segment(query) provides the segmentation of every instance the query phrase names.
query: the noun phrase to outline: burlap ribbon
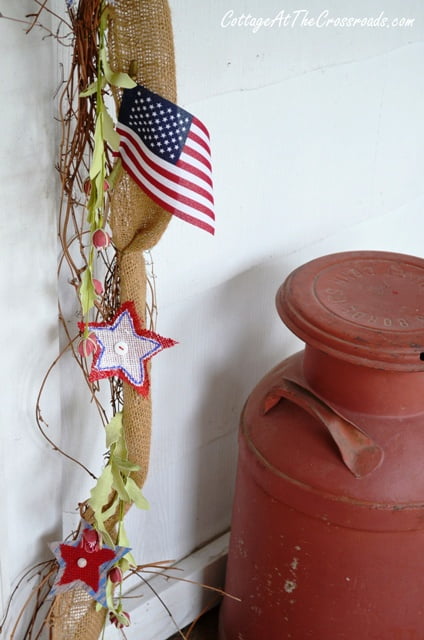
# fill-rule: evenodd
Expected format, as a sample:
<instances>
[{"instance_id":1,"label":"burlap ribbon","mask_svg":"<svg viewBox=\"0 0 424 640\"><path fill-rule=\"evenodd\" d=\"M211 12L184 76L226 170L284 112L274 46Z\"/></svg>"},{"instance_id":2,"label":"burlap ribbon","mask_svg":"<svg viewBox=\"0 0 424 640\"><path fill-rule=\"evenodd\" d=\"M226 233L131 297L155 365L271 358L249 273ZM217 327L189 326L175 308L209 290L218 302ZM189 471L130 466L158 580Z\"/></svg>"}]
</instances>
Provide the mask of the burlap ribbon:
<instances>
[{"instance_id":1,"label":"burlap ribbon","mask_svg":"<svg viewBox=\"0 0 424 640\"><path fill-rule=\"evenodd\" d=\"M127 72L131 69L135 80L149 89L176 103L176 87L173 36L169 7L166 0L115 0L109 27L108 43L110 64L113 70ZM145 319L146 295L146 275L143 251L151 248L157 243L169 223L170 215L153 203L139 188L126 173L122 171L111 196L111 225L113 241L117 249L121 290L121 302L134 301L139 317ZM105 610L95 612L95 604L82 589L77 588L56 597L52 610L52 640L98 640L105 621ZM151 398L140 396L130 385L124 384L124 398L123 423L130 460L141 468L133 476L139 487L143 486L148 470L151 434ZM115 522L113 518L109 525L112 533ZM120 97L118 92L115 96L118 107Z\"/></svg>"}]
</instances>

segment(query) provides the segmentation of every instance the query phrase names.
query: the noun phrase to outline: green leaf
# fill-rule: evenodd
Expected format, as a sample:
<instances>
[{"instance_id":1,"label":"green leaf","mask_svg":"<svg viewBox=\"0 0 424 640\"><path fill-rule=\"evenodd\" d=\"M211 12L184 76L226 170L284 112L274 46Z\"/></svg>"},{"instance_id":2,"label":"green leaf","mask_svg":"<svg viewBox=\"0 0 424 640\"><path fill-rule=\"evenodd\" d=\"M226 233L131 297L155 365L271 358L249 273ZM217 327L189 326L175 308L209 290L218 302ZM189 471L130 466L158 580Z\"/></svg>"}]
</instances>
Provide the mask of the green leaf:
<instances>
[{"instance_id":1,"label":"green leaf","mask_svg":"<svg viewBox=\"0 0 424 640\"><path fill-rule=\"evenodd\" d=\"M97 92L98 89L102 90L105 87L106 83L106 78L103 76L100 81L100 88L98 85L98 80L96 80L89 85L86 89L80 92L80 97L88 97L93 94Z\"/></svg>"},{"instance_id":2,"label":"green leaf","mask_svg":"<svg viewBox=\"0 0 424 640\"><path fill-rule=\"evenodd\" d=\"M115 609L115 605L113 599L113 592L114 586L110 579L107 579L106 590L106 602L109 610L114 611L116 614Z\"/></svg>"},{"instance_id":3,"label":"green leaf","mask_svg":"<svg viewBox=\"0 0 424 640\"><path fill-rule=\"evenodd\" d=\"M128 460L128 453L123 429L121 435L121 436L114 446L113 448L113 452L111 452L111 456L119 461L120 460Z\"/></svg>"},{"instance_id":4,"label":"green leaf","mask_svg":"<svg viewBox=\"0 0 424 640\"><path fill-rule=\"evenodd\" d=\"M111 172L107 177L107 180L111 189L113 189L115 185L118 176L121 168L121 163L120 159L118 159L115 164Z\"/></svg>"},{"instance_id":5,"label":"green leaf","mask_svg":"<svg viewBox=\"0 0 424 640\"><path fill-rule=\"evenodd\" d=\"M119 72L115 72L111 71L109 65L107 74L105 70L105 75L110 85L116 86L120 88L126 88L131 89L137 86L137 84L127 73Z\"/></svg>"},{"instance_id":6,"label":"green leaf","mask_svg":"<svg viewBox=\"0 0 424 640\"><path fill-rule=\"evenodd\" d=\"M105 173L104 166L100 172L95 176L94 181L96 188L96 194L97 196L95 204L96 216L96 224L100 224L101 211L103 210L104 206L104 181Z\"/></svg>"},{"instance_id":7,"label":"green leaf","mask_svg":"<svg viewBox=\"0 0 424 640\"><path fill-rule=\"evenodd\" d=\"M118 442L122 436L123 432L122 412L117 412L112 418L106 427L106 445L108 449L114 444Z\"/></svg>"},{"instance_id":8,"label":"green leaf","mask_svg":"<svg viewBox=\"0 0 424 640\"><path fill-rule=\"evenodd\" d=\"M102 37L108 26L108 20L110 13L109 6L105 5L100 16L100 20L99 29L101 32Z\"/></svg>"},{"instance_id":9,"label":"green leaf","mask_svg":"<svg viewBox=\"0 0 424 640\"><path fill-rule=\"evenodd\" d=\"M88 97L93 94L97 92L97 80L93 82L92 82L87 88L79 93L80 97Z\"/></svg>"},{"instance_id":10,"label":"green leaf","mask_svg":"<svg viewBox=\"0 0 424 640\"><path fill-rule=\"evenodd\" d=\"M116 615L118 622L124 626L124 627L128 627L130 624L129 620L128 619L124 614L124 613L118 610L117 612L116 610Z\"/></svg>"},{"instance_id":11,"label":"green leaf","mask_svg":"<svg viewBox=\"0 0 424 640\"><path fill-rule=\"evenodd\" d=\"M95 518L97 528L101 533L106 544L114 548L114 542L106 528L105 522L115 514L117 509L119 505L119 499L118 495L116 495L111 506L109 508L102 512L97 513Z\"/></svg>"},{"instance_id":12,"label":"green leaf","mask_svg":"<svg viewBox=\"0 0 424 640\"><path fill-rule=\"evenodd\" d=\"M126 73L120 72L116 72L112 71L109 65L106 54L106 51L103 47L100 52L100 57L102 64L104 73L108 83L111 85L123 88L127 88L131 89L137 86L137 83Z\"/></svg>"},{"instance_id":13,"label":"green leaf","mask_svg":"<svg viewBox=\"0 0 424 640\"><path fill-rule=\"evenodd\" d=\"M119 134L115 131L115 127L112 118L103 104L103 135L104 139L109 145L113 151L117 152L119 148L119 144L120 140Z\"/></svg>"},{"instance_id":14,"label":"green leaf","mask_svg":"<svg viewBox=\"0 0 424 640\"><path fill-rule=\"evenodd\" d=\"M118 538L118 546L129 547L130 545L123 521L121 521L119 525Z\"/></svg>"},{"instance_id":15,"label":"green leaf","mask_svg":"<svg viewBox=\"0 0 424 640\"><path fill-rule=\"evenodd\" d=\"M113 540L111 538L105 527L105 521L112 515L113 515L117 507L118 497L116 496L111 506L105 511L103 511L104 506L108 504L112 491L113 477L111 467L109 463L104 469L93 489L91 489L90 496L88 503L93 510L95 521L98 529L102 534L107 544L114 546Z\"/></svg>"},{"instance_id":16,"label":"green leaf","mask_svg":"<svg viewBox=\"0 0 424 640\"><path fill-rule=\"evenodd\" d=\"M113 481L113 487L117 492L120 499L127 503L132 502L126 490L125 483L120 470L112 461L111 465L112 469Z\"/></svg>"},{"instance_id":17,"label":"green leaf","mask_svg":"<svg viewBox=\"0 0 424 640\"><path fill-rule=\"evenodd\" d=\"M105 521L100 521L97 523L97 527L101 534L102 534L104 542L109 546L113 548L114 547L114 543L109 533L105 527L104 522Z\"/></svg>"},{"instance_id":18,"label":"green leaf","mask_svg":"<svg viewBox=\"0 0 424 640\"><path fill-rule=\"evenodd\" d=\"M90 497L88 501L89 504L93 510L95 515L102 512L104 506L108 504L112 490L113 477L111 465L107 464L97 481L96 485L90 490Z\"/></svg>"},{"instance_id":19,"label":"green leaf","mask_svg":"<svg viewBox=\"0 0 424 640\"><path fill-rule=\"evenodd\" d=\"M128 556L133 556L129 553L126 554L126 555L119 560L117 564L121 570L124 575L129 569L131 565L135 567L137 566L136 564L132 565L132 564L127 557Z\"/></svg>"},{"instance_id":20,"label":"green leaf","mask_svg":"<svg viewBox=\"0 0 424 640\"><path fill-rule=\"evenodd\" d=\"M92 279L92 274L91 270L88 266L83 273L80 287L79 292L83 315L87 314L91 308L93 308L96 295Z\"/></svg>"},{"instance_id":21,"label":"green leaf","mask_svg":"<svg viewBox=\"0 0 424 640\"><path fill-rule=\"evenodd\" d=\"M113 459L113 464L115 464L119 469L125 473L129 473L133 471L138 471L140 468L140 466L129 461L114 454Z\"/></svg>"},{"instance_id":22,"label":"green leaf","mask_svg":"<svg viewBox=\"0 0 424 640\"><path fill-rule=\"evenodd\" d=\"M87 208L88 212L87 219L88 223L93 227L94 224L95 226L96 216L97 189L95 181L91 181L91 187L90 196L87 204Z\"/></svg>"},{"instance_id":23,"label":"green leaf","mask_svg":"<svg viewBox=\"0 0 424 640\"><path fill-rule=\"evenodd\" d=\"M128 477L126 484L126 490L129 496L134 503L138 508L146 510L149 509L149 504L147 500L141 492L141 491L135 482L131 477Z\"/></svg>"},{"instance_id":24,"label":"green leaf","mask_svg":"<svg viewBox=\"0 0 424 640\"><path fill-rule=\"evenodd\" d=\"M101 515L102 515L103 522L107 521L108 519L114 515L119 505L119 497L116 495L110 507L104 511L103 511Z\"/></svg>"},{"instance_id":25,"label":"green leaf","mask_svg":"<svg viewBox=\"0 0 424 640\"><path fill-rule=\"evenodd\" d=\"M127 552L121 559L118 563L124 574L130 567L136 567L137 565L136 561L131 552ZM131 547L123 522L120 522L119 528L118 539L118 546L127 547Z\"/></svg>"},{"instance_id":26,"label":"green leaf","mask_svg":"<svg viewBox=\"0 0 424 640\"><path fill-rule=\"evenodd\" d=\"M91 180L93 180L100 174L104 174L104 165L105 159L103 135L103 115L101 110L97 117L96 122L94 136L94 147L92 160L89 175Z\"/></svg>"}]
</instances>

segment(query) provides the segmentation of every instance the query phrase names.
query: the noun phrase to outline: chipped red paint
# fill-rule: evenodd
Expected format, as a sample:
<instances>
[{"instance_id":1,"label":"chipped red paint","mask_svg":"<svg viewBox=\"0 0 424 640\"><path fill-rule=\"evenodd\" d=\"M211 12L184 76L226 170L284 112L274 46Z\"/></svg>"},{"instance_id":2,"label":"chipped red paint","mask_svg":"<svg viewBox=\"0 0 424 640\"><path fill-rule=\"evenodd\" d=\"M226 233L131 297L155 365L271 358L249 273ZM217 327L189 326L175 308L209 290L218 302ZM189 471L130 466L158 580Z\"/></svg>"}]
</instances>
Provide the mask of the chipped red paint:
<instances>
[{"instance_id":1,"label":"chipped red paint","mask_svg":"<svg viewBox=\"0 0 424 640\"><path fill-rule=\"evenodd\" d=\"M424 638L424 601L420 584L424 573L424 361L424 260L397 254L378 252L351 252L318 258L292 273L277 293L277 308L286 325L307 343L304 351L285 360L264 377L248 399L241 419L239 458L227 575L226 590L242 600L223 599L220 624L220 640L307 640L411 640Z\"/></svg>"}]
</instances>

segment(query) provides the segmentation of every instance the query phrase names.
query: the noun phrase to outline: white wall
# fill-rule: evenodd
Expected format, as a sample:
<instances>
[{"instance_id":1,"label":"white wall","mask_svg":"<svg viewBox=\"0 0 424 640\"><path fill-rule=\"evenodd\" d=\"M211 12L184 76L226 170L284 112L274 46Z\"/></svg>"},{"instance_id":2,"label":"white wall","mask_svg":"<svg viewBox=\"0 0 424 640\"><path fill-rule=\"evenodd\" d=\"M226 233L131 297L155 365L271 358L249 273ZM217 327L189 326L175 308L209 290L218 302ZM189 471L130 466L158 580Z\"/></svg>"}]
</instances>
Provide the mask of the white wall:
<instances>
[{"instance_id":1,"label":"white wall","mask_svg":"<svg viewBox=\"0 0 424 640\"><path fill-rule=\"evenodd\" d=\"M155 506L159 507L164 532L163 553L177 557L227 527L235 462L237 418L250 389L269 368L300 344L282 325L274 309L275 291L291 269L321 254L352 249L380 249L421 255L424 149L424 75L424 6L418 2L355 2L355 17L378 17L383 10L388 18L415 17L414 29L342 29L293 26L265 28L254 33L248 27L221 27L222 18L232 8L236 18L248 13L257 18L275 17L281 9L280 3L259 1L172 2L180 103L208 123L213 143L218 231L214 239L175 220L153 253L158 279L159 329L181 343L154 364L155 424L151 474L146 490L154 506L139 533L148 558L151 554L152 529L157 526ZM285 2L285 12L308 7L311 19L328 8L330 18L353 15L350 1Z\"/></svg>"},{"instance_id":2,"label":"white wall","mask_svg":"<svg viewBox=\"0 0 424 640\"><path fill-rule=\"evenodd\" d=\"M57 178L54 166L56 147L54 118L55 108L53 97L57 81L53 41L41 41L40 34L25 38L21 25L1 20L0 25L1 75L0 214L1 247L0 251L1 339L2 363L0 369L1 401L0 412L0 540L0 575L3 588L2 603L6 601L12 585L25 568L50 556L46 543L61 533L61 461L36 431L35 406L37 394L46 370L58 353L57 310L56 210ZM58 438L60 434L59 398L57 380L52 379L46 388L41 411L51 437ZM14 2L1 0L0 11L8 15L22 15L35 9L31 0L21 1L18 12Z\"/></svg>"},{"instance_id":3,"label":"white wall","mask_svg":"<svg viewBox=\"0 0 424 640\"><path fill-rule=\"evenodd\" d=\"M175 37L180 104L204 120L210 130L213 142L217 227L215 238L175 219L153 253L157 282L159 308L158 331L180 342L153 361L154 420L151 471L144 491L152 506L147 514L132 510L128 517L130 537L140 562L184 556L228 528L236 459L236 436L239 413L250 390L271 366L300 346L280 322L274 309L275 291L292 268L321 254L352 249L394 250L421 256L424 152L424 7L419 0L364 0L353 3L343 0L286 1L285 14L305 8L314 19L326 8L330 17L378 17L383 10L389 20L404 16L416 19L413 28L365 28L303 27L298 23L259 29L220 26L223 16L231 9L236 17L274 18L282 8L278 1L171 0ZM0 21L4 80L2 84L3 135L1 152L2 233L3 351L7 366L0 369L4 398L1 411L2 445L0 470L2 513L6 507L9 519L0 523L8 540L0 558L5 592L15 575L38 557L45 539L57 530L61 505L68 514L65 530L76 517L72 506L85 497L90 482L81 471L59 460L46 449L34 426L33 405L39 379L56 349L54 197L52 94L56 78L51 42L41 42L38 33L25 38L17 25ZM80 391L82 401L70 411L66 394L63 429L83 451L84 460L96 469L101 464L102 446L98 434L95 448L88 445L97 425L84 420L87 395ZM56 494L45 500L50 477L56 488L61 469L67 473L60 505ZM0 0L0 12L17 14L14 1ZM21 99L27 86L33 110L25 109ZM11 445L19 455L19 470L8 452ZM51 392L48 411L56 412L56 396ZM20 375L20 359L26 359L24 374Z\"/></svg>"}]
</instances>

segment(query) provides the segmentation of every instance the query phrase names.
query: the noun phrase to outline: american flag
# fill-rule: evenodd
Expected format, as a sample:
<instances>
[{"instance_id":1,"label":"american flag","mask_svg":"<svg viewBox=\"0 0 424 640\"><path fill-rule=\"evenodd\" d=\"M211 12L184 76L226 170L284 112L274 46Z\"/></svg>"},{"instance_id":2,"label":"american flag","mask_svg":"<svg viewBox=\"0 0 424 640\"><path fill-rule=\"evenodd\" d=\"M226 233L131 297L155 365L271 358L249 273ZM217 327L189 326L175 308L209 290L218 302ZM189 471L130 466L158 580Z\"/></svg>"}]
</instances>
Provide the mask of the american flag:
<instances>
[{"instance_id":1,"label":"american flag","mask_svg":"<svg viewBox=\"0 0 424 640\"><path fill-rule=\"evenodd\" d=\"M143 191L164 209L178 217L213 234L214 230L214 208L211 159L208 131L202 122L193 115L164 98L139 85L133 88L124 90L116 129L120 136L119 152L123 166Z\"/></svg>"}]
</instances>

